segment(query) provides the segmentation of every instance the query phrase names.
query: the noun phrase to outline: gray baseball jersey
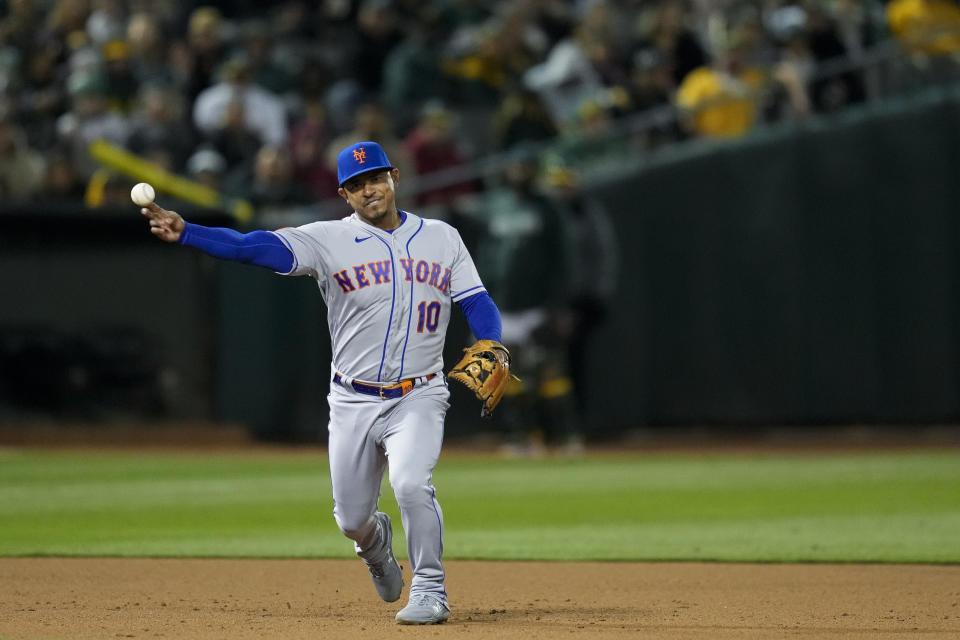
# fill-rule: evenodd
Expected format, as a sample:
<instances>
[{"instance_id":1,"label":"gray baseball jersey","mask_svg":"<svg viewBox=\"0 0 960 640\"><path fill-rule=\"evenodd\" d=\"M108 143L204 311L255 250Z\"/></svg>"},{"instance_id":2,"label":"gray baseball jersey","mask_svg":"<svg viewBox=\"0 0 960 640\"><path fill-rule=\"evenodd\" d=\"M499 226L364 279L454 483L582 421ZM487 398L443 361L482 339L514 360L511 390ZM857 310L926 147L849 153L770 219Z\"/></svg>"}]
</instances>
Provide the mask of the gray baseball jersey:
<instances>
[{"instance_id":1,"label":"gray baseball jersey","mask_svg":"<svg viewBox=\"0 0 960 640\"><path fill-rule=\"evenodd\" d=\"M333 369L353 379L383 384L439 372L443 368L442 351L452 303L485 290L472 260L457 231L443 221L427 219L406 212L404 222L391 233L366 224L355 213L340 220L315 222L300 227L282 229L275 232L294 254L295 264L289 275L309 275L315 279L328 308L328 322L332 345Z\"/></svg>"}]
</instances>

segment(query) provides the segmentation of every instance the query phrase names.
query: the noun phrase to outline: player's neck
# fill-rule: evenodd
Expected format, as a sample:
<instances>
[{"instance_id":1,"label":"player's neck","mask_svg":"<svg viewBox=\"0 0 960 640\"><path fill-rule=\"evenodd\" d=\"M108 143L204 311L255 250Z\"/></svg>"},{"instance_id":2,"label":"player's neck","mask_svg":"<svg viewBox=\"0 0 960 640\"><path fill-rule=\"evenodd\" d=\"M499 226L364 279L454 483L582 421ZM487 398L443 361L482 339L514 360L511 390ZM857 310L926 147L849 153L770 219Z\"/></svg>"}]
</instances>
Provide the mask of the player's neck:
<instances>
[{"instance_id":1,"label":"player's neck","mask_svg":"<svg viewBox=\"0 0 960 640\"><path fill-rule=\"evenodd\" d=\"M398 211L396 208L386 211L383 215L375 219L367 218L360 214L361 219L368 224L384 231L392 231L399 227L402 223L402 218Z\"/></svg>"}]
</instances>

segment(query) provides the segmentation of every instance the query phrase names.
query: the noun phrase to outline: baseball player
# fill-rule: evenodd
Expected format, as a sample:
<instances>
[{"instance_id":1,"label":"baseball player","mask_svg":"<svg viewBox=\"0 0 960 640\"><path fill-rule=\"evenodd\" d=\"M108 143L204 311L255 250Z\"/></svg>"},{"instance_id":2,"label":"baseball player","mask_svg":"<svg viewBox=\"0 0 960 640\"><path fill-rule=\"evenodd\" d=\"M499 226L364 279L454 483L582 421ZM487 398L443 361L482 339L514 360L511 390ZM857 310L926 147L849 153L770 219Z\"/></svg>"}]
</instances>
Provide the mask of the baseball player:
<instances>
[{"instance_id":1,"label":"baseball player","mask_svg":"<svg viewBox=\"0 0 960 640\"><path fill-rule=\"evenodd\" d=\"M379 596L388 603L398 600L403 587L402 571L392 551L392 519L377 509L382 477L389 464L389 479L400 509L412 574L408 604L395 615L398 624L442 624L449 616L443 561L443 516L431 478L440 453L449 393L443 370L442 349L453 303L461 308L476 339L499 343L501 328L500 312L485 290L472 259L456 230L448 224L398 209L394 196L400 175L376 142L358 142L343 149L338 156L339 193L354 212L341 220L315 222L295 228L241 234L233 230L195 225L153 203L141 209L153 234L163 240L195 247L213 256L263 266L283 275L307 275L315 279L328 309L328 326L332 347L328 452L336 521L343 534L354 541L356 553L366 563Z\"/></svg>"}]
</instances>

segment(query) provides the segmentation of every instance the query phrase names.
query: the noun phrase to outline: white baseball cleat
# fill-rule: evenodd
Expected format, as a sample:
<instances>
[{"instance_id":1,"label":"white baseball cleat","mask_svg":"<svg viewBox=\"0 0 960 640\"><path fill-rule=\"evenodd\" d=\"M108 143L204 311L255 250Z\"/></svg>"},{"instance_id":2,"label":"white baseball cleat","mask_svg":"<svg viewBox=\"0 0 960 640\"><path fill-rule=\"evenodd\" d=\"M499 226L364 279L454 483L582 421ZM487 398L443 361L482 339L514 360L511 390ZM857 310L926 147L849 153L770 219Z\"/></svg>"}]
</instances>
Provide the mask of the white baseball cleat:
<instances>
[{"instance_id":1,"label":"white baseball cleat","mask_svg":"<svg viewBox=\"0 0 960 640\"><path fill-rule=\"evenodd\" d=\"M392 527L390 518L386 513L378 512L377 517L386 536L385 547L385 555L378 562L368 562L367 565L373 582L379 596L386 602L393 602L399 599L403 586L402 570L397 561L392 550Z\"/></svg>"},{"instance_id":2,"label":"white baseball cleat","mask_svg":"<svg viewBox=\"0 0 960 640\"><path fill-rule=\"evenodd\" d=\"M450 609L437 595L426 593L412 594L408 605L396 614L396 621L400 624L422 625L427 624L437 624L445 622L450 614Z\"/></svg>"}]
</instances>

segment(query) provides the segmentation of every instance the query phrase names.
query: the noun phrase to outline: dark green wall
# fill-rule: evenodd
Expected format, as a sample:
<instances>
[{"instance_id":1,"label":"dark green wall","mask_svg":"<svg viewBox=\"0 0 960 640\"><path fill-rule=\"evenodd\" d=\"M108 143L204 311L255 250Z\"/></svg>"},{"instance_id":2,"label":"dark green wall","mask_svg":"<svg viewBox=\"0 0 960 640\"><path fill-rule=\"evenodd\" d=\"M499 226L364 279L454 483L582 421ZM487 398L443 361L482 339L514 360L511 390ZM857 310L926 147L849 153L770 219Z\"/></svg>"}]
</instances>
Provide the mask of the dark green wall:
<instances>
[{"instance_id":1,"label":"dark green wall","mask_svg":"<svg viewBox=\"0 0 960 640\"><path fill-rule=\"evenodd\" d=\"M776 130L743 143L702 150L698 156L653 161L640 175L603 185L595 191L615 212L624 255L619 313L601 340L592 377L597 406L605 421L625 425L640 423L790 423L868 421L935 421L955 419L960 411L958 387L957 204L960 200L960 101L954 93L938 93L789 130Z\"/></svg>"}]
</instances>

